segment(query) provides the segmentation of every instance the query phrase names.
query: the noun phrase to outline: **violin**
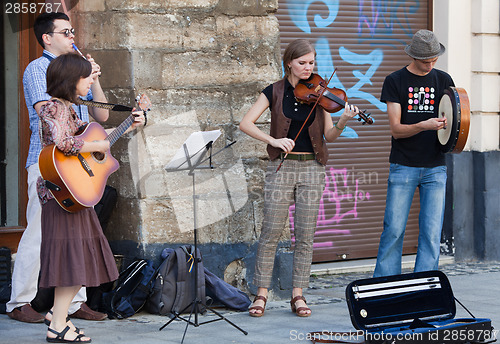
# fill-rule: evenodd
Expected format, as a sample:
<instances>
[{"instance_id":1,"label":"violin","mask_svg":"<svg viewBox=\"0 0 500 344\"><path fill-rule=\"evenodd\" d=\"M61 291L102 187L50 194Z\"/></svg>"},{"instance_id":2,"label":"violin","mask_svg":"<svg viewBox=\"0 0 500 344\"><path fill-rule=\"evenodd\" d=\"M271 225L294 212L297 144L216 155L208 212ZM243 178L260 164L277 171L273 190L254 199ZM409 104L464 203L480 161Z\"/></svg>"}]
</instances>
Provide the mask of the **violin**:
<instances>
[{"instance_id":1,"label":"violin","mask_svg":"<svg viewBox=\"0 0 500 344\"><path fill-rule=\"evenodd\" d=\"M294 94L297 100L303 103L310 104L315 104L316 102L325 110L330 113L336 112L344 108L347 101L347 97L345 91L334 87L332 88L327 87L327 84L323 78L317 74L312 74L310 78L306 80L300 80L294 90ZM373 119L369 116L372 115L364 110L357 113L359 121L363 121L363 123L373 124Z\"/></svg>"},{"instance_id":2,"label":"violin","mask_svg":"<svg viewBox=\"0 0 500 344\"><path fill-rule=\"evenodd\" d=\"M331 113L336 112L345 107L347 99L346 93L342 90L335 88L328 88L327 86L333 75L330 78L327 83L326 81L318 75L313 73L309 79L299 81L294 90L294 97L300 102L314 105L306 119L302 125L293 141L295 142L303 129L309 118L315 109L316 105L320 105L325 110ZM373 120L370 116L370 114L365 111L357 113L359 121L363 120L363 123L373 124ZM288 153L286 153L281 160L280 164L277 168L276 173L279 171Z\"/></svg>"}]
</instances>

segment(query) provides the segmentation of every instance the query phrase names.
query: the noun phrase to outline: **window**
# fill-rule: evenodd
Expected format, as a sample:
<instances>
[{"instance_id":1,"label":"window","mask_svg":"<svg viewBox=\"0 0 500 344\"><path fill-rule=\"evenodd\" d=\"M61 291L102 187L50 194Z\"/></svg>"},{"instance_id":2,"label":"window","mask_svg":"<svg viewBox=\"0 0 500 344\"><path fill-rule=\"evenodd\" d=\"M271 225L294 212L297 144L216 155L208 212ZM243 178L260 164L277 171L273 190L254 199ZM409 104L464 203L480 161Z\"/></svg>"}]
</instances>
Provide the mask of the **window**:
<instances>
[{"instance_id":1,"label":"window","mask_svg":"<svg viewBox=\"0 0 500 344\"><path fill-rule=\"evenodd\" d=\"M18 86L18 65L19 61L18 54L18 49L9 49L8 47L18 47L18 33L12 30L11 24L17 28L18 22L18 17L12 17L10 21L4 13L2 22L3 26L1 41L0 67L0 81L2 85L0 96L0 128L1 132L0 153L0 198L1 202L0 217L0 226L15 226L19 225L19 195L18 191L19 179L19 175L18 171L19 165L18 125L18 108L19 104L17 100Z\"/></svg>"},{"instance_id":2,"label":"window","mask_svg":"<svg viewBox=\"0 0 500 344\"><path fill-rule=\"evenodd\" d=\"M36 14L6 14L4 10L0 16L0 242L0 246L7 246L15 253L19 240L26 225L25 213L27 198L27 189L25 164L29 145L29 137L30 133L28 115L24 100L24 96L22 88L22 73L29 62L41 54L41 50L31 29Z\"/></svg>"}]
</instances>

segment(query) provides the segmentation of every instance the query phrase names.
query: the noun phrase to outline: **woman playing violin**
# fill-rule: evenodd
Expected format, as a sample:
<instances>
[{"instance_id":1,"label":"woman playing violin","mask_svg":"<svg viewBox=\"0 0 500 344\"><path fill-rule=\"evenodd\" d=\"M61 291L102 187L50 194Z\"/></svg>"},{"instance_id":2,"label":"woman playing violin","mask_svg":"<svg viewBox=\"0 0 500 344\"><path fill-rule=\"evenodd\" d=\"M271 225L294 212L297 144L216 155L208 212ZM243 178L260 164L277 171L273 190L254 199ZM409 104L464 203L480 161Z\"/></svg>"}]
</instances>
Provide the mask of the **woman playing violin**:
<instances>
[{"instance_id":1,"label":"woman playing violin","mask_svg":"<svg viewBox=\"0 0 500 344\"><path fill-rule=\"evenodd\" d=\"M286 224L290 203L295 202L294 228L295 248L293 261L291 310L301 317L307 317L312 314L303 295L303 289L308 287L312 259L314 235L319 207L325 184L325 168L328 158L326 142L332 142L340 136L348 120L352 118L359 112L358 108L346 103L344 110L338 121L334 124L330 115L321 107L296 101L293 90L300 81L311 78L315 64L316 53L311 43L303 38L290 43L284 52L283 63L285 70L285 78L266 87L242 120L239 127L244 132L254 138L267 143L267 149L270 159L266 173L264 193L264 219L258 246L254 279L253 283L258 287L257 295L248 313L255 318L264 314L275 258L277 243ZM271 125L270 134L264 133L254 124L269 107L271 114ZM278 167L284 158L284 163L278 172Z\"/></svg>"}]
</instances>

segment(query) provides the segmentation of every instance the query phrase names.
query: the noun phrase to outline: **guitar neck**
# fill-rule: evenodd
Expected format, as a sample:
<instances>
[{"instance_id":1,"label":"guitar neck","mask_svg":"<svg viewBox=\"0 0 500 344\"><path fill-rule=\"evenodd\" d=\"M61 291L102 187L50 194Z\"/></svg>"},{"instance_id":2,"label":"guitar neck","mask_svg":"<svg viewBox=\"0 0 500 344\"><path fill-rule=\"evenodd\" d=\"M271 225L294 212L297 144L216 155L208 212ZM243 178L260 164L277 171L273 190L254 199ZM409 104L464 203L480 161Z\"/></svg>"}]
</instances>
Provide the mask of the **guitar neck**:
<instances>
[{"instance_id":1,"label":"guitar neck","mask_svg":"<svg viewBox=\"0 0 500 344\"><path fill-rule=\"evenodd\" d=\"M123 121L119 126L108 135L106 139L110 142L110 146L112 146L125 132L132 124L134 121L134 117L135 116L131 115Z\"/></svg>"}]
</instances>

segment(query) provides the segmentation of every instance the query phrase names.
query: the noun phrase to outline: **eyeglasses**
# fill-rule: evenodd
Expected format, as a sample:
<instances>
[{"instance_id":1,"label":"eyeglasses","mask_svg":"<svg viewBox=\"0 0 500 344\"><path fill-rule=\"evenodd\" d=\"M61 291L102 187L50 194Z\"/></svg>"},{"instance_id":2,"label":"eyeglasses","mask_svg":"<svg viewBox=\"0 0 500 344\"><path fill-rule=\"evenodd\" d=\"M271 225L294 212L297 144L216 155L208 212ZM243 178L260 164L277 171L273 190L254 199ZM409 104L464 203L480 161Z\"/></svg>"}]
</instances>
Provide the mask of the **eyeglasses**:
<instances>
[{"instance_id":1,"label":"eyeglasses","mask_svg":"<svg viewBox=\"0 0 500 344\"><path fill-rule=\"evenodd\" d=\"M57 32L47 32L47 34L57 33L59 34L63 34L67 37L70 37L70 35L75 35L75 29L73 28L69 29L64 29L63 31Z\"/></svg>"}]
</instances>

